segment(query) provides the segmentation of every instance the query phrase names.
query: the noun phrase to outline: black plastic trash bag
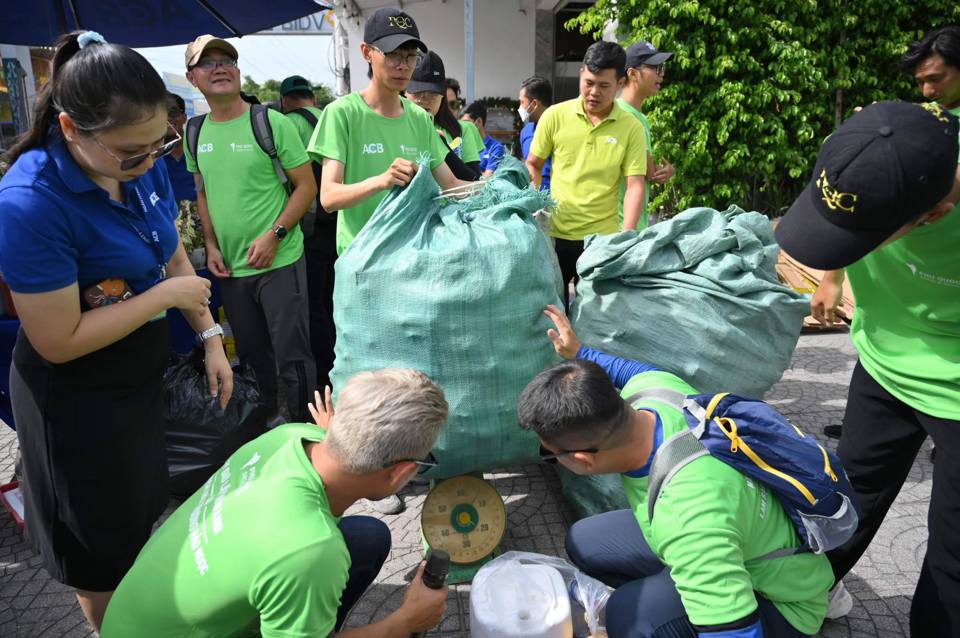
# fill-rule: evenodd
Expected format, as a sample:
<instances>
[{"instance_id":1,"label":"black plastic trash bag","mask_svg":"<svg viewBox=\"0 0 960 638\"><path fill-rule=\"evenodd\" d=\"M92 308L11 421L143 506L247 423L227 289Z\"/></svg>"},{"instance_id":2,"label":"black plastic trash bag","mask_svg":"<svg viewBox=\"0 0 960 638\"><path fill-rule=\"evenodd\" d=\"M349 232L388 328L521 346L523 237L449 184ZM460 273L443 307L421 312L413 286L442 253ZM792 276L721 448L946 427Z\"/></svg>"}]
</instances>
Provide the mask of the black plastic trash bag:
<instances>
[{"instance_id":1,"label":"black plastic trash bag","mask_svg":"<svg viewBox=\"0 0 960 638\"><path fill-rule=\"evenodd\" d=\"M203 351L196 350L190 355L176 357L164 376L164 399L166 430L166 445L171 494L180 498L186 498L195 492L238 448L266 431L267 407L261 403L260 392L252 370L248 367L234 367L234 384L233 395L225 410L220 408L219 399L210 397L203 362Z\"/></svg>"}]
</instances>

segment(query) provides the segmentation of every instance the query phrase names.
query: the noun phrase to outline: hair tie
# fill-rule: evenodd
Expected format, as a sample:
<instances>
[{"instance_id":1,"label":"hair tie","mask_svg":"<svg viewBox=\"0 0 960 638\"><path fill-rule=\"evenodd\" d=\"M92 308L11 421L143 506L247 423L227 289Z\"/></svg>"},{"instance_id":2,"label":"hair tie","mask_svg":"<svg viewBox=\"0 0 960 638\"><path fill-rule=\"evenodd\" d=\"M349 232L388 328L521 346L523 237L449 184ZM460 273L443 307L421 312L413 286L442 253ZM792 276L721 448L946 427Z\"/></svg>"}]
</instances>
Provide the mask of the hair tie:
<instances>
[{"instance_id":1,"label":"hair tie","mask_svg":"<svg viewBox=\"0 0 960 638\"><path fill-rule=\"evenodd\" d=\"M93 42L100 44L107 44L107 42L102 35L94 31L87 31L80 35L77 40L80 49L84 48L89 44Z\"/></svg>"}]
</instances>

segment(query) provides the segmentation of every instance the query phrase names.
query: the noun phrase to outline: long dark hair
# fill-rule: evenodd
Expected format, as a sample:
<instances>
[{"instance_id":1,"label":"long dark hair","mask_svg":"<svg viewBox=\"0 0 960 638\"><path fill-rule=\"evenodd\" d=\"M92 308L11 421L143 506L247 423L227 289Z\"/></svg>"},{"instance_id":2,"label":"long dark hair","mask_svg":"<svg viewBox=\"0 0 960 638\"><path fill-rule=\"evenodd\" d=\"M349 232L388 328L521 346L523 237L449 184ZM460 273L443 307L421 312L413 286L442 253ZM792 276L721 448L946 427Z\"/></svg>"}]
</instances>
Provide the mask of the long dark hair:
<instances>
[{"instance_id":1,"label":"long dark hair","mask_svg":"<svg viewBox=\"0 0 960 638\"><path fill-rule=\"evenodd\" d=\"M449 134L452 139L462 136L462 128L460 123L450 110L447 98L445 94L441 94L441 103L438 111L434 118L434 123L442 128Z\"/></svg>"},{"instance_id":2,"label":"long dark hair","mask_svg":"<svg viewBox=\"0 0 960 638\"><path fill-rule=\"evenodd\" d=\"M158 73L142 55L125 46L92 41L81 50L78 40L83 30L61 36L57 42L50 79L37 96L34 111L34 122L30 130L23 134L6 155L6 160L12 165L21 154L31 149L45 146L60 112L67 113L83 133L94 133L116 126L139 122L152 115L151 109L166 108L166 89Z\"/></svg>"}]
</instances>

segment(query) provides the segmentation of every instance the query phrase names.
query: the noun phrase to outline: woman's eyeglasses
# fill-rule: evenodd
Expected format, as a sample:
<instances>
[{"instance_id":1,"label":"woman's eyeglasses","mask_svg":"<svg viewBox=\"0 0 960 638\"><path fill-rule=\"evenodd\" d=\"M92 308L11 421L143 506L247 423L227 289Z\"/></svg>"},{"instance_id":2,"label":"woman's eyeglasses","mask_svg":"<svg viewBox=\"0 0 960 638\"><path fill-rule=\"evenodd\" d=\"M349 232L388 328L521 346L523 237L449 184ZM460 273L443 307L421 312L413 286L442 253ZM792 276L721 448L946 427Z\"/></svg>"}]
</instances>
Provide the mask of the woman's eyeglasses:
<instances>
[{"instance_id":1,"label":"woman's eyeglasses","mask_svg":"<svg viewBox=\"0 0 960 638\"><path fill-rule=\"evenodd\" d=\"M119 163L120 171L129 171L143 163L148 158L153 158L155 161L170 153L181 140L181 136L174 131L175 137L153 150L123 159L119 157L114 153L95 136L93 136L94 141L109 155ZM174 129L168 125L169 131Z\"/></svg>"}]
</instances>

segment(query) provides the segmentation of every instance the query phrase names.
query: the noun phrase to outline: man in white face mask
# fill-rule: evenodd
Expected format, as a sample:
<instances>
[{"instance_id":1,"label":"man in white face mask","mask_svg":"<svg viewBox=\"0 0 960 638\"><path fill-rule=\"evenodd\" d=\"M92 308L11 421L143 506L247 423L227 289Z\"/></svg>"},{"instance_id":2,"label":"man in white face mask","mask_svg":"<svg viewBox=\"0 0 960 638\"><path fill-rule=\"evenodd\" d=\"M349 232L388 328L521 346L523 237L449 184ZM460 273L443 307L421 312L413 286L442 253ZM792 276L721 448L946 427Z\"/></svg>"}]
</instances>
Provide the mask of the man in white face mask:
<instances>
[{"instance_id":1,"label":"man in white face mask","mask_svg":"<svg viewBox=\"0 0 960 638\"><path fill-rule=\"evenodd\" d=\"M518 112L524 124L520 134L521 153L525 161L527 157L533 140L536 124L545 110L553 104L552 88L548 80L538 76L532 76L522 82L519 94L519 107ZM548 190L550 186L550 180L552 160L548 158L542 170L541 190Z\"/></svg>"}]
</instances>

